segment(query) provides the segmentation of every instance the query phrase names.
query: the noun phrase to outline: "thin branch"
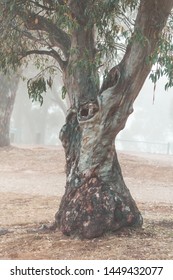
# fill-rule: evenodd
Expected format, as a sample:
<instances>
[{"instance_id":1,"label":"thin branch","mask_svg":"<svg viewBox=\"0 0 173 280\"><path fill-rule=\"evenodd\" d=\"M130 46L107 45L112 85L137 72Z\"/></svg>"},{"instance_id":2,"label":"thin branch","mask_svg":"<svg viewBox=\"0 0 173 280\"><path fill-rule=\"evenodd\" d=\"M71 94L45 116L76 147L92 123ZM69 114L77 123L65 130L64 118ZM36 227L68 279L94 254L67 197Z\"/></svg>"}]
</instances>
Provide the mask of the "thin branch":
<instances>
[{"instance_id":1,"label":"thin branch","mask_svg":"<svg viewBox=\"0 0 173 280\"><path fill-rule=\"evenodd\" d=\"M24 23L27 29L32 30L43 31L47 33L49 37L50 42L55 46L59 47L63 52L66 58L68 58L71 45L71 41L70 37L66 32L59 28L50 20L40 15L35 15L37 14L28 11L26 12L21 11L17 10L17 15L20 16Z\"/></svg>"},{"instance_id":2,"label":"thin branch","mask_svg":"<svg viewBox=\"0 0 173 280\"><path fill-rule=\"evenodd\" d=\"M29 1L32 3L37 7L42 8L44 10L51 11L49 12L55 11L55 9L50 7L48 7L39 3L34 1Z\"/></svg>"},{"instance_id":3,"label":"thin branch","mask_svg":"<svg viewBox=\"0 0 173 280\"><path fill-rule=\"evenodd\" d=\"M61 71L58 67L54 65L49 65L51 66L48 66L42 70L32 78L29 80L37 80L37 78L38 78L48 70L53 68L57 68L57 71L58 69L61 73Z\"/></svg>"},{"instance_id":4,"label":"thin branch","mask_svg":"<svg viewBox=\"0 0 173 280\"><path fill-rule=\"evenodd\" d=\"M39 43L42 47L44 46L49 49L48 54L47 52L46 54L44 49L44 53L41 54L45 54L53 57L59 64L62 70L66 66L67 62L62 59L60 53L59 55L58 51L54 50L52 46L46 39L47 38L44 38L43 34L40 34L39 30L38 33L38 37L32 35L29 31L25 30L21 30L17 28L16 28L20 33L21 35L26 37L35 43ZM29 53L25 55L30 55L31 51L29 51L30 53ZM39 54L38 52L37 50L37 54ZM34 50L33 51L36 54Z\"/></svg>"},{"instance_id":5,"label":"thin branch","mask_svg":"<svg viewBox=\"0 0 173 280\"><path fill-rule=\"evenodd\" d=\"M49 51L45 50L29 50L21 54L21 59L23 59L23 58L28 56L31 55L35 54L36 55L45 55L53 57L58 63L61 69L62 69L63 71L66 66L66 62L62 60L60 56L56 51L52 49L52 50Z\"/></svg>"},{"instance_id":6,"label":"thin branch","mask_svg":"<svg viewBox=\"0 0 173 280\"><path fill-rule=\"evenodd\" d=\"M22 35L23 36L35 42L39 42L43 41L39 39L33 35L31 35L33 34L26 30L20 31L22 30L19 30Z\"/></svg>"},{"instance_id":7,"label":"thin branch","mask_svg":"<svg viewBox=\"0 0 173 280\"><path fill-rule=\"evenodd\" d=\"M125 15L125 13L120 13L122 14L118 15L118 17L126 26L132 33L133 31L134 25L135 25L133 17L132 19Z\"/></svg>"}]
</instances>

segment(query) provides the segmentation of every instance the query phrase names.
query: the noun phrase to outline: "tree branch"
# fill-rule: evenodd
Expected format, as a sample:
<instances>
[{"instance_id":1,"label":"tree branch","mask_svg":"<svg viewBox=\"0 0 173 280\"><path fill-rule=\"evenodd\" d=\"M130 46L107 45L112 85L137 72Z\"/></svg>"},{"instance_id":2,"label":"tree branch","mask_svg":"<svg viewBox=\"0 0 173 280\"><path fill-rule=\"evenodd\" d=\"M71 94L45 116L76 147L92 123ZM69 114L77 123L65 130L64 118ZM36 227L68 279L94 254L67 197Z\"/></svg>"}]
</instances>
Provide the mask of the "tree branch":
<instances>
[{"instance_id":1,"label":"tree branch","mask_svg":"<svg viewBox=\"0 0 173 280\"><path fill-rule=\"evenodd\" d=\"M55 9L51 7L51 3L50 2L50 7L46 6L34 1L29 1L32 3L37 7L47 11L51 11L49 12L54 11L55 11Z\"/></svg>"},{"instance_id":2,"label":"tree branch","mask_svg":"<svg viewBox=\"0 0 173 280\"><path fill-rule=\"evenodd\" d=\"M117 135L119 131L123 129L128 117L133 111L133 104L141 89L152 67L152 62L148 64L146 58L152 55L156 49L163 29L173 6L173 0L164 0L164 6L162 0L141 0L140 6L136 20L134 33L127 47L125 55L120 64L112 68L109 73L106 80L103 82L101 94L99 98L100 106L102 114L102 123L106 126L104 131L105 135L112 129L114 138Z\"/></svg>"},{"instance_id":3,"label":"tree branch","mask_svg":"<svg viewBox=\"0 0 173 280\"><path fill-rule=\"evenodd\" d=\"M27 56L35 54L36 55L47 55L53 57L58 63L62 70L64 70L66 65L66 62L62 60L60 56L56 51L52 49L52 50L49 51L45 50L29 50L25 52L22 54L21 55L21 59L22 59Z\"/></svg>"},{"instance_id":4,"label":"tree branch","mask_svg":"<svg viewBox=\"0 0 173 280\"><path fill-rule=\"evenodd\" d=\"M61 49L64 54L64 55L67 59L69 56L69 52L71 45L71 40L69 35L65 32L59 28L53 23L48 19L40 15L37 15L28 11L26 12L22 12L24 11L17 10L17 15L22 18L27 29L32 30L34 30L43 31L47 33L49 37L49 39L52 45L57 47Z\"/></svg>"},{"instance_id":5,"label":"tree branch","mask_svg":"<svg viewBox=\"0 0 173 280\"><path fill-rule=\"evenodd\" d=\"M137 16L135 23L134 32L132 36L126 49L125 55L119 65L115 66L110 70L106 79L102 85L101 92L116 85L117 86L124 88L124 93L125 91L129 98L130 94L133 99L135 99L139 92L143 84L151 69L152 65L146 62L147 57L151 56L156 48L163 29L173 6L173 0L168 0L164 1L164 6L162 0L141 0ZM117 68L121 76L119 80L119 84L117 85ZM114 92L118 92L118 88L116 87Z\"/></svg>"},{"instance_id":6,"label":"tree branch","mask_svg":"<svg viewBox=\"0 0 173 280\"><path fill-rule=\"evenodd\" d=\"M123 60L125 73L125 76L128 77L137 73L138 73L139 69L144 69L148 72L146 74L147 76L152 66L146 63L146 58L150 56L154 51L156 47L162 32L172 8L173 8L173 0L168 0L164 1L164 6L162 0L152 1L154 0L141 0L138 13L135 24L135 28L134 33L129 44L125 55ZM143 67L141 67L141 62L142 64Z\"/></svg>"}]
</instances>

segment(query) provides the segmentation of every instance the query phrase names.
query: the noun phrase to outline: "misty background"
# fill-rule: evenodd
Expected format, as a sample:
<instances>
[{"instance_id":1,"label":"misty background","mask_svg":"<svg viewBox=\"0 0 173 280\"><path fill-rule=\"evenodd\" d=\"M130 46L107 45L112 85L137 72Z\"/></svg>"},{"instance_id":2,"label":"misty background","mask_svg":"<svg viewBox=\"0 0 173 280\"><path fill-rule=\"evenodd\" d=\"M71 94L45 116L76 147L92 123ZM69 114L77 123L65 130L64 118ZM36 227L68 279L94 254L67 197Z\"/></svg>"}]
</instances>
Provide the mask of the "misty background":
<instances>
[{"instance_id":1,"label":"misty background","mask_svg":"<svg viewBox=\"0 0 173 280\"><path fill-rule=\"evenodd\" d=\"M173 154L173 88L166 91L163 89L167 79L163 78L156 84L156 89L154 92L154 85L148 78L146 81L141 91L134 104L134 111L130 116L123 131L120 132L116 140L116 146L118 150L169 154ZM67 106L66 101L62 100L61 89L63 85L61 77L61 73L55 77L51 91L50 88L44 96L44 101L42 106L36 102L32 103L28 96L27 89L27 84L26 80L21 79L18 88L12 116L11 121L10 135L11 139L11 144L18 145L61 145L59 138L59 132L65 121L65 117ZM24 70L24 76L30 78L37 74L36 69L32 66L31 66Z\"/></svg>"}]
</instances>

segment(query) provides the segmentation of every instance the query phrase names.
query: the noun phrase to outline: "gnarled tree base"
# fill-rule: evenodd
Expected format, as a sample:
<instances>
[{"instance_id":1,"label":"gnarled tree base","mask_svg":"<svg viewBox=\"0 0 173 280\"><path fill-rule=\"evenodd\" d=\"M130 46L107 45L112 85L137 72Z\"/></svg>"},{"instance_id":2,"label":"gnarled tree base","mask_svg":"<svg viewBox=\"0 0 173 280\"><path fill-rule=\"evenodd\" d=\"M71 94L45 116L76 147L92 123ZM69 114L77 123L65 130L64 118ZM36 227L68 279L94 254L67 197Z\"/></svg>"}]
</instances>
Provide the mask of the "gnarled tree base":
<instances>
[{"instance_id":1,"label":"gnarled tree base","mask_svg":"<svg viewBox=\"0 0 173 280\"><path fill-rule=\"evenodd\" d=\"M61 203L60 208L55 217L56 218L56 222L61 231L66 235L76 235L81 237L91 239L100 236L106 232L112 232L117 230L123 227L132 226L142 226L142 217L134 201L128 193L128 196L123 196L115 191L116 185L114 189L110 186L105 184L97 177L93 177L88 180L80 187L76 189L72 189L69 193L67 190L62 199Z\"/></svg>"}]
</instances>

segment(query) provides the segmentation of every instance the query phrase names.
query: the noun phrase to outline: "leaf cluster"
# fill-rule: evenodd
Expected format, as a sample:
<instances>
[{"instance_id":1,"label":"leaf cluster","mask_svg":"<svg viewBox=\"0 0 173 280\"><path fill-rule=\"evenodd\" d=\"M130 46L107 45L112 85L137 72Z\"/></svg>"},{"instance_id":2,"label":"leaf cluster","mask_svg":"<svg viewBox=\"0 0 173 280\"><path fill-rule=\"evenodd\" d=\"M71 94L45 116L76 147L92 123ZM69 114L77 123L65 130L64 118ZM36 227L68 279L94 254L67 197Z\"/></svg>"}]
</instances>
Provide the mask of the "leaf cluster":
<instances>
[{"instance_id":1,"label":"leaf cluster","mask_svg":"<svg viewBox=\"0 0 173 280\"><path fill-rule=\"evenodd\" d=\"M158 46L153 54L149 59L148 57L148 62L153 64L154 65L153 69L150 74L150 78L155 85L159 79L164 76L168 77L167 78L167 81L165 85L165 90L173 86L173 19L172 15L171 15L168 21L168 25L166 26L160 39L158 43Z\"/></svg>"},{"instance_id":2,"label":"leaf cluster","mask_svg":"<svg viewBox=\"0 0 173 280\"><path fill-rule=\"evenodd\" d=\"M129 39L132 34L133 30L133 16L132 14L138 6L138 1L134 0L127 0L123 1L117 0L105 1L99 1L94 1L93 5L89 6L87 11L89 16L88 24L95 26L96 32L96 47L100 56L100 62L106 61L109 68L109 65L113 59L117 59L121 57L121 53L124 52ZM97 54L97 61L99 56Z\"/></svg>"},{"instance_id":3,"label":"leaf cluster","mask_svg":"<svg viewBox=\"0 0 173 280\"><path fill-rule=\"evenodd\" d=\"M136 13L140 1L138 0L75 0L68 1L64 0L41 0L0 0L0 70L7 72L9 68L14 70L24 62L27 63L28 59L33 58L38 68L42 70L42 65L45 65L44 56L53 58L63 71L68 64L71 74L77 68L81 70L89 69L90 79L94 79L97 84L98 70L102 65L106 69L105 76L113 61L118 63L126 50L127 45L134 37L134 28ZM148 63L153 63L157 65L150 76L154 84L163 75L168 76L168 82L165 87L167 88L173 85L173 73L172 53L173 49L172 44L173 16L171 15L169 19L167 29L164 30L163 35L160 39L157 50L150 57L146 59ZM79 52L71 45L73 34L83 26L88 30L92 30L94 34L95 46L95 55L91 58L86 48L82 57L76 62L69 66L69 59L73 52ZM44 93L48 84L46 79L40 76L40 78L28 83L28 89L30 97L34 100L39 100L42 104L42 93ZM143 38L139 30L135 35L135 39L145 44L145 38ZM78 7L83 9L81 14L77 14L78 10L73 10L72 6L73 2ZM63 96L66 94L64 89Z\"/></svg>"},{"instance_id":4,"label":"leaf cluster","mask_svg":"<svg viewBox=\"0 0 173 280\"><path fill-rule=\"evenodd\" d=\"M39 102L42 107L43 101L43 94L45 94L47 92L48 88L52 88L53 82L53 78L52 78L55 74L57 69L53 66L48 66L40 72L39 73L39 74L34 77L29 79L27 82L28 93L29 97L32 101L33 102Z\"/></svg>"}]
</instances>

